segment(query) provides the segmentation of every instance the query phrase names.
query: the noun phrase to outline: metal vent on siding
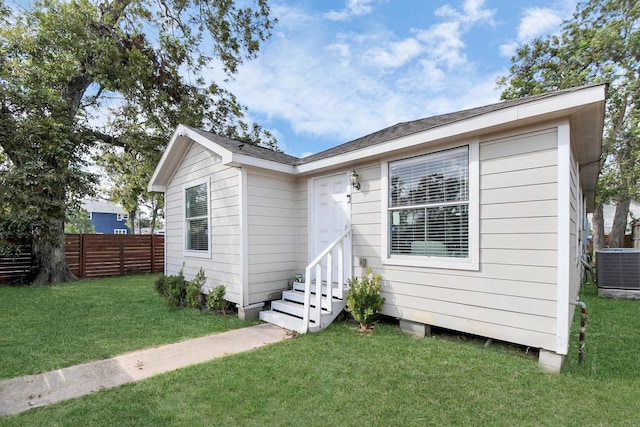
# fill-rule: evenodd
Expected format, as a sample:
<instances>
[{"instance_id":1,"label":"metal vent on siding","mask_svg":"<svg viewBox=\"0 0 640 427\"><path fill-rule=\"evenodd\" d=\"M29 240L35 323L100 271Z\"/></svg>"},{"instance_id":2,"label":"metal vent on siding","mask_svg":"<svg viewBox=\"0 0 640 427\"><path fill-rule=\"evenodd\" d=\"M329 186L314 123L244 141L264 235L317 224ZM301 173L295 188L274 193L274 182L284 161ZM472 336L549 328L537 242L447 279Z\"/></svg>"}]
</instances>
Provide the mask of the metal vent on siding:
<instances>
[{"instance_id":1,"label":"metal vent on siding","mask_svg":"<svg viewBox=\"0 0 640 427\"><path fill-rule=\"evenodd\" d=\"M597 252L596 258L597 276L597 284L599 288L636 290L640 290L640 249L616 248L609 248Z\"/></svg>"}]
</instances>

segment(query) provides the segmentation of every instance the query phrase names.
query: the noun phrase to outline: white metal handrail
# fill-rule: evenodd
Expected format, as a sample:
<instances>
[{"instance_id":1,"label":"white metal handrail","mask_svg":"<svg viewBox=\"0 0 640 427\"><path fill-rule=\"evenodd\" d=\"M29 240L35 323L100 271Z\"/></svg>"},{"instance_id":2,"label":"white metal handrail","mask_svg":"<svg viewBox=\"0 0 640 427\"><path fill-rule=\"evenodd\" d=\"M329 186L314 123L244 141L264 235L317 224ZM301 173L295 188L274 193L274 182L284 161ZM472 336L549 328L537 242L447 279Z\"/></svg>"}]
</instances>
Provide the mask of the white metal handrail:
<instances>
[{"instance_id":1,"label":"white metal handrail","mask_svg":"<svg viewBox=\"0 0 640 427\"><path fill-rule=\"evenodd\" d=\"M327 310L331 313L333 298L333 280L332 276L333 268L333 252L337 246L338 252L337 262L338 270L338 276L337 281L338 285L336 297L342 299L345 285L344 279L345 257L344 242L351 233L352 229L349 225L344 232L334 241L323 250L305 269L305 292L304 301L303 330L308 332L311 315L311 290L312 283L315 283L315 315L313 320L320 326L322 310L322 262L326 257L326 276L327 290L325 299L327 303ZM311 279L312 271L315 273L315 282Z\"/></svg>"}]
</instances>

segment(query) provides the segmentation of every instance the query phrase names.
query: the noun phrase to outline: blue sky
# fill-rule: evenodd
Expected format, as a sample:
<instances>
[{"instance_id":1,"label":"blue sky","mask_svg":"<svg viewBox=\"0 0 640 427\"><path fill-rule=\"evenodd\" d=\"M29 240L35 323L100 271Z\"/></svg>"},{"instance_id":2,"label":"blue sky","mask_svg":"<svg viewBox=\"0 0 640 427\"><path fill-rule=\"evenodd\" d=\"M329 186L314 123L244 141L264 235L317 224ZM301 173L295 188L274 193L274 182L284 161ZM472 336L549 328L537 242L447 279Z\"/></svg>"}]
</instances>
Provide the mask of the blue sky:
<instances>
[{"instance_id":1,"label":"blue sky","mask_svg":"<svg viewBox=\"0 0 640 427\"><path fill-rule=\"evenodd\" d=\"M507 73L511 56L518 45L540 36L558 32L563 19L570 19L577 0L322 0L277 0L270 3L272 12L279 20L271 39L265 43L258 58L241 66L238 75L227 86L249 110L248 118L275 133L281 150L299 156L315 153L397 123L497 102L500 92L496 87L496 78ZM222 77L213 69L211 77L220 83Z\"/></svg>"}]
</instances>

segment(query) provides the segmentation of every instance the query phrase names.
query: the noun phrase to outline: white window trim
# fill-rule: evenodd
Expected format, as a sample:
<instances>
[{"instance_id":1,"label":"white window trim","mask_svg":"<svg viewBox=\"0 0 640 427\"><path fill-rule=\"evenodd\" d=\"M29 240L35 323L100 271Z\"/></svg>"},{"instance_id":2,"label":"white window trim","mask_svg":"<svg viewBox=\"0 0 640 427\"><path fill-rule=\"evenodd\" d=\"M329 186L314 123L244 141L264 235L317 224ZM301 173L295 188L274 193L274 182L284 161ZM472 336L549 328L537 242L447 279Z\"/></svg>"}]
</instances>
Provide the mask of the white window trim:
<instances>
[{"instance_id":1,"label":"white window trim","mask_svg":"<svg viewBox=\"0 0 640 427\"><path fill-rule=\"evenodd\" d=\"M129 215L127 214L118 213L117 216L117 221L125 221L129 219Z\"/></svg>"},{"instance_id":2,"label":"white window trim","mask_svg":"<svg viewBox=\"0 0 640 427\"><path fill-rule=\"evenodd\" d=\"M202 179L196 180L183 185L182 190L182 204L181 208L182 212L183 234L183 254L185 257L204 258L211 258L211 189L209 177L207 177ZM207 212L206 216L207 220L207 251L187 250L187 229L186 206L186 190L193 187L198 186L206 183L207 195Z\"/></svg>"},{"instance_id":3,"label":"white window trim","mask_svg":"<svg viewBox=\"0 0 640 427\"><path fill-rule=\"evenodd\" d=\"M114 234L119 235L126 235L128 234L128 230L126 229L114 229Z\"/></svg>"},{"instance_id":4,"label":"white window trim","mask_svg":"<svg viewBox=\"0 0 640 427\"><path fill-rule=\"evenodd\" d=\"M479 231L479 182L480 178L479 169L479 141L476 139L449 147L439 147L435 151L419 153L425 155L446 149L469 146L469 253L469 258L428 257L420 256L389 254L389 175L388 162L402 160L405 158L395 159L381 162L381 210L382 214L381 243L382 264L387 265L449 269L479 271L479 242L480 238Z\"/></svg>"}]
</instances>

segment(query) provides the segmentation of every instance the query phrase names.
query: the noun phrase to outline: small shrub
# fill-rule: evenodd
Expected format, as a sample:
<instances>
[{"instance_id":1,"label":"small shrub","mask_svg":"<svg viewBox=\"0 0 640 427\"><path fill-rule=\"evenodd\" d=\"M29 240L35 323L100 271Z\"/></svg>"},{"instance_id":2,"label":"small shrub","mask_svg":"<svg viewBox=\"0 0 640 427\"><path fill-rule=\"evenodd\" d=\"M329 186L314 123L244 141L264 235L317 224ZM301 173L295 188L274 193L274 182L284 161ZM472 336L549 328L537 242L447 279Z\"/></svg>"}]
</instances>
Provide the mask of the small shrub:
<instances>
[{"instance_id":1,"label":"small shrub","mask_svg":"<svg viewBox=\"0 0 640 427\"><path fill-rule=\"evenodd\" d=\"M206 303L205 303L207 310L212 311L216 311L221 312L226 316L225 308L227 303L224 298L226 293L226 286L220 285L210 291L206 296Z\"/></svg>"},{"instance_id":2,"label":"small shrub","mask_svg":"<svg viewBox=\"0 0 640 427\"><path fill-rule=\"evenodd\" d=\"M167 284L166 283L167 278L164 274L159 277L158 277L154 283L154 287L157 292L162 296L166 296L166 288Z\"/></svg>"},{"instance_id":3,"label":"small shrub","mask_svg":"<svg viewBox=\"0 0 640 427\"><path fill-rule=\"evenodd\" d=\"M201 297L200 297L202 288L206 281L204 270L201 267L195 278L187 283L185 295L186 303L189 307L198 308L201 304Z\"/></svg>"},{"instance_id":4,"label":"small shrub","mask_svg":"<svg viewBox=\"0 0 640 427\"><path fill-rule=\"evenodd\" d=\"M382 279L381 275L374 275L370 267L365 270L365 274L361 279L356 278L349 281L350 288L347 294L346 305L346 309L354 318L359 324L359 331L363 333L370 329L384 302L384 298L380 297L381 283Z\"/></svg>"},{"instance_id":5,"label":"small shrub","mask_svg":"<svg viewBox=\"0 0 640 427\"><path fill-rule=\"evenodd\" d=\"M186 288L187 284L181 269L178 275L168 276L165 281L165 286L166 290L165 297L168 303L173 306L178 307L184 305L185 301Z\"/></svg>"},{"instance_id":6,"label":"small shrub","mask_svg":"<svg viewBox=\"0 0 640 427\"><path fill-rule=\"evenodd\" d=\"M164 297L169 305L176 306L184 305L187 283L183 273L183 269L181 268L177 275L167 276L164 275L158 278L155 283L155 287L158 293Z\"/></svg>"}]
</instances>

